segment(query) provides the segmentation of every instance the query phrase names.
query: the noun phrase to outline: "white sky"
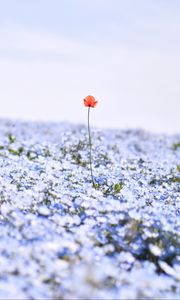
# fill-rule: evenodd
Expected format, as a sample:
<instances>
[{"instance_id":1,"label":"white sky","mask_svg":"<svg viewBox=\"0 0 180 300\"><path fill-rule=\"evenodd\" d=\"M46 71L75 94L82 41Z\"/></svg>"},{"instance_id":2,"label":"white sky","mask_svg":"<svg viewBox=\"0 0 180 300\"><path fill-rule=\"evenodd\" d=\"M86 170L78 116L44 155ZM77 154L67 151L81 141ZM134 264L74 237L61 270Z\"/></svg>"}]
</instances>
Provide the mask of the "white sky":
<instances>
[{"instance_id":1,"label":"white sky","mask_svg":"<svg viewBox=\"0 0 180 300\"><path fill-rule=\"evenodd\" d=\"M180 133L180 123L179 119L180 103L180 2L164 0L123 0L95 0L87 1L78 0L46 1L0 0L0 118L15 118L37 120L54 120L87 123L87 112L83 105L82 99L89 94L93 94L99 101L99 105L91 112L92 125L101 127L132 128L139 127L157 132Z\"/></svg>"}]
</instances>

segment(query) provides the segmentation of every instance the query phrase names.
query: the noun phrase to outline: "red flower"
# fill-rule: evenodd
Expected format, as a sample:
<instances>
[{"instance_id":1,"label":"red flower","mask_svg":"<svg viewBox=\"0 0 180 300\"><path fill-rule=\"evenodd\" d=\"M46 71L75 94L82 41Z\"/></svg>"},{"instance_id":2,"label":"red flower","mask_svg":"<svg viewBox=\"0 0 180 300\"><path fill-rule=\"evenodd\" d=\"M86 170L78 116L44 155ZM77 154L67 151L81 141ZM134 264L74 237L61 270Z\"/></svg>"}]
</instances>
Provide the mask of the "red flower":
<instances>
[{"instance_id":1,"label":"red flower","mask_svg":"<svg viewBox=\"0 0 180 300\"><path fill-rule=\"evenodd\" d=\"M92 107L93 108L97 105L98 101L96 101L94 97L90 95L86 96L88 97L85 97L84 101L84 105L87 107Z\"/></svg>"}]
</instances>

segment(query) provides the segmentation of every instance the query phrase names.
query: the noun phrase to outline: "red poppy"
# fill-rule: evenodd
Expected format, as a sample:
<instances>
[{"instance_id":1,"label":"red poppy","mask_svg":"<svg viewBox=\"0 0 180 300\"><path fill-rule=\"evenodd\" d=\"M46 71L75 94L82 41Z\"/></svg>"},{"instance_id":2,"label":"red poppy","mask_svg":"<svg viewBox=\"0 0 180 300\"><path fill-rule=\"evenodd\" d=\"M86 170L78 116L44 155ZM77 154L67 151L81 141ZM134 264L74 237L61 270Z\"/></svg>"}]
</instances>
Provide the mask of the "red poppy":
<instances>
[{"instance_id":1,"label":"red poppy","mask_svg":"<svg viewBox=\"0 0 180 300\"><path fill-rule=\"evenodd\" d=\"M97 105L98 101L96 101L94 97L90 95L86 96L88 97L85 97L84 101L84 105L87 107L92 107L93 108Z\"/></svg>"}]
</instances>

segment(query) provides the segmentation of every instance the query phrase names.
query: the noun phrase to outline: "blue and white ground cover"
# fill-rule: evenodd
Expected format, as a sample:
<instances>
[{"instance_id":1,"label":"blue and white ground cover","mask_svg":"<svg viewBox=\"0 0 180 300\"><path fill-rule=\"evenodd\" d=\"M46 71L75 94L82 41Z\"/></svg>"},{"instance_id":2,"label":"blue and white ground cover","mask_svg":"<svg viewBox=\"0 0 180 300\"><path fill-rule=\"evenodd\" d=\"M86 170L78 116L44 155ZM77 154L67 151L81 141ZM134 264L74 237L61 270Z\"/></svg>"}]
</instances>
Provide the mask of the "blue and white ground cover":
<instances>
[{"instance_id":1,"label":"blue and white ground cover","mask_svg":"<svg viewBox=\"0 0 180 300\"><path fill-rule=\"evenodd\" d=\"M108 130L92 129L93 154L93 168L97 189L93 188L90 179L87 128L82 125L75 125L67 123L37 123L1 120L0 125L0 299L138 299L179 299L180 291L180 255L179 250L180 206L180 135L169 136L149 133L142 130Z\"/></svg>"}]
</instances>

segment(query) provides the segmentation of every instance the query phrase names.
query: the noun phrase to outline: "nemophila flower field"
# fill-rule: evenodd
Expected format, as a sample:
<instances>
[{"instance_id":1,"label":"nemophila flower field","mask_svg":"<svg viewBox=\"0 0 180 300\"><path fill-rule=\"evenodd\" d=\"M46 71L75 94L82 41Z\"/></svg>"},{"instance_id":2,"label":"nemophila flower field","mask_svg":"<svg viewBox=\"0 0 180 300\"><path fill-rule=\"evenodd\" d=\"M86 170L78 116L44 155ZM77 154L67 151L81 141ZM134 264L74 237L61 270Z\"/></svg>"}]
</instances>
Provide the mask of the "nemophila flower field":
<instances>
[{"instance_id":1,"label":"nemophila flower field","mask_svg":"<svg viewBox=\"0 0 180 300\"><path fill-rule=\"evenodd\" d=\"M5 120L0 120L0 299L179 299L180 289L179 281L180 277L179 229L180 221L179 215L180 189L180 135L170 136L150 133L142 130L102 130L91 127L93 158L92 162L93 174L96 184L94 189L90 176L88 134L86 126L66 123L35 123Z\"/></svg>"}]
</instances>

